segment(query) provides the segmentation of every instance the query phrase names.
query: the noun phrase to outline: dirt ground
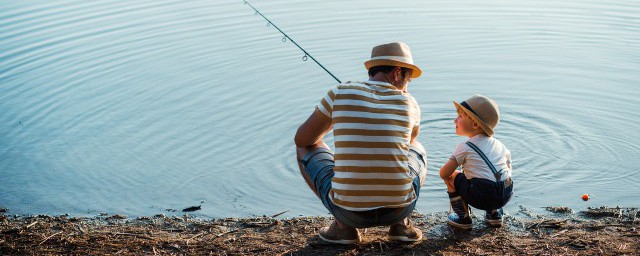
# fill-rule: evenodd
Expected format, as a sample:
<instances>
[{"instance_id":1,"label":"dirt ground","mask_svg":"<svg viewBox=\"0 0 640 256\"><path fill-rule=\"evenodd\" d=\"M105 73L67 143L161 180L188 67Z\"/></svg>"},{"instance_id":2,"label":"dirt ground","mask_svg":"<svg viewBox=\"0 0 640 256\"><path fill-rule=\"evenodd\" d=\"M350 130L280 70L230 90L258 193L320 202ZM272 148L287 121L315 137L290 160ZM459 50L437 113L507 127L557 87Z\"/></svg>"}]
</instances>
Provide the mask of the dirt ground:
<instances>
[{"instance_id":1,"label":"dirt ground","mask_svg":"<svg viewBox=\"0 0 640 256\"><path fill-rule=\"evenodd\" d=\"M640 255L640 221L637 208L612 208L602 207L576 213L565 207L549 207L543 215L534 214L522 206L519 213L505 216L505 226L496 229L485 226L482 214L476 213L473 230L467 232L451 229L445 222L446 212L423 215L414 212L413 221L424 233L423 241L415 243L393 242L386 240L387 229L382 227L362 229L363 242L357 245L335 245L324 243L316 235L320 228L329 224L332 219L325 217L307 217L280 219L276 216L242 219L235 218L208 220L192 218L187 214L180 217L168 217L160 215L130 219L120 215L105 215L92 218L78 218L66 216L35 216L25 217L0 215L0 255L232 255Z\"/></svg>"}]
</instances>

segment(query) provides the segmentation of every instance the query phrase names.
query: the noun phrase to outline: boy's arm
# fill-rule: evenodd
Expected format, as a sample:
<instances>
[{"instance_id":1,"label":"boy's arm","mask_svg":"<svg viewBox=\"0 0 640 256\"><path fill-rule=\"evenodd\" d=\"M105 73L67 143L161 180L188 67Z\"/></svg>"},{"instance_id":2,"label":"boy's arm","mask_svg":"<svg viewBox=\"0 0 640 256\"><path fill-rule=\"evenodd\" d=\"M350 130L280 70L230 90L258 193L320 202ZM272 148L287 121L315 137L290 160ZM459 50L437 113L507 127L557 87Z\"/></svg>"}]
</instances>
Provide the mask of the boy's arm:
<instances>
[{"instance_id":1,"label":"boy's arm","mask_svg":"<svg viewBox=\"0 0 640 256\"><path fill-rule=\"evenodd\" d=\"M440 172L440 177L444 180L448 179L457 168L459 166L456 160L452 158L451 158L441 167Z\"/></svg>"}]
</instances>

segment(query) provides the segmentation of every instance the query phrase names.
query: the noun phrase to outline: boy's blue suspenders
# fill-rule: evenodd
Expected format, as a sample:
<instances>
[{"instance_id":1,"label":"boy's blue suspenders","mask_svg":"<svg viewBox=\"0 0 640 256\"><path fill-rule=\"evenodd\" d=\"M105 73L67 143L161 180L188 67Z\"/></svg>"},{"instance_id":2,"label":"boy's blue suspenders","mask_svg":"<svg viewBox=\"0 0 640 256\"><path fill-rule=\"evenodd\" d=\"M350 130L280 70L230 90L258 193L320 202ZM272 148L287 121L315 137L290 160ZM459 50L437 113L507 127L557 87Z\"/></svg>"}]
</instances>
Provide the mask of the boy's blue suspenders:
<instances>
[{"instance_id":1,"label":"boy's blue suspenders","mask_svg":"<svg viewBox=\"0 0 640 256\"><path fill-rule=\"evenodd\" d=\"M480 156L486 163L493 173L496 179L496 182L499 182L501 179L501 173L497 171L493 164L491 163L487 157L476 145L469 141L468 141L465 143L480 155Z\"/></svg>"},{"instance_id":2,"label":"boy's blue suspenders","mask_svg":"<svg viewBox=\"0 0 640 256\"><path fill-rule=\"evenodd\" d=\"M509 176L505 181L501 181L502 173L496 170L495 166L491 163L485 154L473 143L468 141L465 143L480 155L480 156L485 162L494 174L496 180L496 184L495 182L497 196L500 201L498 205L494 205L495 209L503 207L510 199L512 195L513 186L513 182Z\"/></svg>"}]
</instances>

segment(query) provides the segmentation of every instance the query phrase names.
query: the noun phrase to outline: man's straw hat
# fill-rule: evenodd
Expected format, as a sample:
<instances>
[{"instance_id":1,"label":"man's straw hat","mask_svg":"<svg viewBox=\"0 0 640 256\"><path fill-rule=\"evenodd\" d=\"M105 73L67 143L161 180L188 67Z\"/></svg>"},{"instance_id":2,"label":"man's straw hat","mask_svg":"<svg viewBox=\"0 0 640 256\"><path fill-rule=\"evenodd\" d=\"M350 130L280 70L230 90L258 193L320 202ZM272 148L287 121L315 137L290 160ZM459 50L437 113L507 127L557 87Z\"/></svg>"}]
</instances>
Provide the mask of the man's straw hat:
<instances>
[{"instance_id":1,"label":"man's straw hat","mask_svg":"<svg viewBox=\"0 0 640 256\"><path fill-rule=\"evenodd\" d=\"M422 72L421 69L414 65L410 49L408 45L402 42L394 42L386 44L380 45L373 47L371 55L371 59L364 63L367 70L373 67L378 66L395 66L409 68L413 70L412 74L412 78L416 78L420 76Z\"/></svg>"},{"instance_id":2,"label":"man's straw hat","mask_svg":"<svg viewBox=\"0 0 640 256\"><path fill-rule=\"evenodd\" d=\"M475 95L470 98L466 100L459 104L455 101L453 101L454 105L459 109L463 111L472 118L475 122L479 124L481 128L485 131L488 136L493 136L495 127L497 126L500 117L499 110L497 103L493 100L485 96L479 95Z\"/></svg>"}]
</instances>

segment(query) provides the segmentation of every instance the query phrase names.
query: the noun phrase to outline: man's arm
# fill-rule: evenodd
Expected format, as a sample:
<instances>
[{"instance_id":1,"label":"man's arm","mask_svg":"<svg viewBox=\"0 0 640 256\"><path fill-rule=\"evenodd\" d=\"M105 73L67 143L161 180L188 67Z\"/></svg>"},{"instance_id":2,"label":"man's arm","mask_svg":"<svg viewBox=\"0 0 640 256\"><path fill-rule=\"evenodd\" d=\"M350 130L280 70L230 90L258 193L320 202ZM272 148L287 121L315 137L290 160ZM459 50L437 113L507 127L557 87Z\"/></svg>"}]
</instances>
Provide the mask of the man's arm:
<instances>
[{"instance_id":1,"label":"man's arm","mask_svg":"<svg viewBox=\"0 0 640 256\"><path fill-rule=\"evenodd\" d=\"M309 117L298 129L294 139L297 147L310 147L322 143L322 139L326 133L330 131L332 126L331 119L316 109Z\"/></svg>"}]
</instances>

